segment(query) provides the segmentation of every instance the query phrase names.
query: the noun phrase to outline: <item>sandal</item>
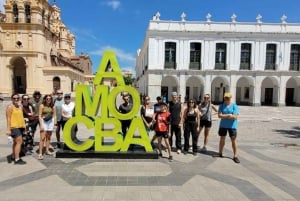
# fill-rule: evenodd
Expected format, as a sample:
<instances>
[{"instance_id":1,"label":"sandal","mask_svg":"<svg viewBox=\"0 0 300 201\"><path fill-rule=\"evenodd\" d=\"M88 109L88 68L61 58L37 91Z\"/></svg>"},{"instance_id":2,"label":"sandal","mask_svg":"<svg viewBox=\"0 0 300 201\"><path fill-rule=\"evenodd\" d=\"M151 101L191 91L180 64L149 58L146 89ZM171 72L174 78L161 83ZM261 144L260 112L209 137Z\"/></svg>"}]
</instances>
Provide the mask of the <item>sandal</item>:
<instances>
[{"instance_id":1,"label":"sandal","mask_svg":"<svg viewBox=\"0 0 300 201\"><path fill-rule=\"evenodd\" d=\"M43 160L43 156L40 154L39 153L38 160Z\"/></svg>"},{"instance_id":2,"label":"sandal","mask_svg":"<svg viewBox=\"0 0 300 201\"><path fill-rule=\"evenodd\" d=\"M47 150L46 155L53 156L55 154L52 152L48 151Z\"/></svg>"}]
</instances>

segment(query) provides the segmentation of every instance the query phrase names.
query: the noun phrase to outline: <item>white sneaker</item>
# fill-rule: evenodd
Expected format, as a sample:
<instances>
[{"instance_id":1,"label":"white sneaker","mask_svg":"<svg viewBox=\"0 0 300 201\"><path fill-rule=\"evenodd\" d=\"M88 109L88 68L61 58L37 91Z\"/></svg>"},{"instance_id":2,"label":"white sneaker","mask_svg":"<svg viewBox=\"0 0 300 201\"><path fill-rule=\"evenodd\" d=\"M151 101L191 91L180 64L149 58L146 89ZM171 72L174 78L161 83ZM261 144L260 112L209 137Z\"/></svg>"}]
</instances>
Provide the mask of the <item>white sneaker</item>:
<instances>
[{"instance_id":1,"label":"white sneaker","mask_svg":"<svg viewBox=\"0 0 300 201\"><path fill-rule=\"evenodd\" d=\"M177 154L180 154L181 152L181 150L179 148L177 151Z\"/></svg>"}]
</instances>

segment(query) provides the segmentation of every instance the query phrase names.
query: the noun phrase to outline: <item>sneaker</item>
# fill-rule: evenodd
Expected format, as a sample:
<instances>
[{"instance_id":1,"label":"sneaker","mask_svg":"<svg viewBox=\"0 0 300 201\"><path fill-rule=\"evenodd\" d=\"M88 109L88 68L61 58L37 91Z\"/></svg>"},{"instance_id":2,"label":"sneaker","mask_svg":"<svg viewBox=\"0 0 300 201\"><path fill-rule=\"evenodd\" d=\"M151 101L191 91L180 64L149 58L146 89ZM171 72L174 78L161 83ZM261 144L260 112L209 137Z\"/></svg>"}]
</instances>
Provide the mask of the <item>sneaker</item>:
<instances>
[{"instance_id":1,"label":"sneaker","mask_svg":"<svg viewBox=\"0 0 300 201\"><path fill-rule=\"evenodd\" d=\"M173 161L173 157L171 156L170 155L168 159L170 160L168 161Z\"/></svg>"},{"instance_id":2,"label":"sneaker","mask_svg":"<svg viewBox=\"0 0 300 201\"><path fill-rule=\"evenodd\" d=\"M223 158L223 154L221 153L219 153L219 157Z\"/></svg>"},{"instance_id":3,"label":"sneaker","mask_svg":"<svg viewBox=\"0 0 300 201\"><path fill-rule=\"evenodd\" d=\"M11 156L13 155L8 155L7 157L7 161L8 163L12 163L12 161L16 160Z\"/></svg>"},{"instance_id":4,"label":"sneaker","mask_svg":"<svg viewBox=\"0 0 300 201\"><path fill-rule=\"evenodd\" d=\"M179 148L177 151L177 154L180 154L181 152L181 150Z\"/></svg>"},{"instance_id":5,"label":"sneaker","mask_svg":"<svg viewBox=\"0 0 300 201\"><path fill-rule=\"evenodd\" d=\"M202 153L206 153L207 151L207 149L204 145L201 150Z\"/></svg>"},{"instance_id":6,"label":"sneaker","mask_svg":"<svg viewBox=\"0 0 300 201\"><path fill-rule=\"evenodd\" d=\"M188 151L184 150L183 153L185 155L187 155Z\"/></svg>"},{"instance_id":7,"label":"sneaker","mask_svg":"<svg viewBox=\"0 0 300 201\"><path fill-rule=\"evenodd\" d=\"M26 164L25 160L24 162L20 157L20 159L14 162L14 164L22 165Z\"/></svg>"},{"instance_id":8,"label":"sneaker","mask_svg":"<svg viewBox=\"0 0 300 201\"><path fill-rule=\"evenodd\" d=\"M238 157L234 157L233 160L235 163L240 163L240 159L239 161Z\"/></svg>"},{"instance_id":9,"label":"sneaker","mask_svg":"<svg viewBox=\"0 0 300 201\"><path fill-rule=\"evenodd\" d=\"M162 153L159 153L159 157L162 157Z\"/></svg>"}]
</instances>

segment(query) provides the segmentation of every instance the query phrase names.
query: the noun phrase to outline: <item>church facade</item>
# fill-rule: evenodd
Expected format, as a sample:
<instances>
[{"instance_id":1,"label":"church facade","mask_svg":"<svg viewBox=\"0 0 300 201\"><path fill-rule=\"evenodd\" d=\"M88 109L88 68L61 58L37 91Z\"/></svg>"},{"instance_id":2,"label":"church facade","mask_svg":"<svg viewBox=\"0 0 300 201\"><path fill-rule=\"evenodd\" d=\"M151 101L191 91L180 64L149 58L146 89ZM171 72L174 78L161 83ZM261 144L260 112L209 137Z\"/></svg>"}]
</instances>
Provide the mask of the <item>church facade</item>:
<instances>
[{"instance_id":1,"label":"church facade","mask_svg":"<svg viewBox=\"0 0 300 201\"><path fill-rule=\"evenodd\" d=\"M60 9L55 5L50 5L47 0L38 1L34 0L25 1L21 0L6 0L4 7L6 13L1 13L0 20L0 92L3 96L8 97L13 93L30 94L37 90L44 94L52 93L59 89L69 93L74 91L77 83L89 83L92 78L92 63L90 57L85 54L75 55L75 37L62 21Z\"/></svg>"},{"instance_id":2,"label":"church facade","mask_svg":"<svg viewBox=\"0 0 300 201\"><path fill-rule=\"evenodd\" d=\"M211 95L212 102L219 103L223 101L223 93L232 92L233 100L239 104L258 106L263 105L283 106L294 105L300 105L300 24L288 23L286 16L282 16L278 23L268 23L262 22L262 16L258 15L255 22L240 22L236 21L237 16L233 15L230 22L212 22L210 13L206 17L206 21L187 21L184 12L181 16L181 20L175 21L165 21L160 19L160 14L156 13L150 21L142 47L137 51L136 70L136 85L140 93L149 95L154 100L156 96L163 96L166 100L170 100L172 91L177 91L182 100L194 99L201 101L207 92Z\"/></svg>"}]
</instances>

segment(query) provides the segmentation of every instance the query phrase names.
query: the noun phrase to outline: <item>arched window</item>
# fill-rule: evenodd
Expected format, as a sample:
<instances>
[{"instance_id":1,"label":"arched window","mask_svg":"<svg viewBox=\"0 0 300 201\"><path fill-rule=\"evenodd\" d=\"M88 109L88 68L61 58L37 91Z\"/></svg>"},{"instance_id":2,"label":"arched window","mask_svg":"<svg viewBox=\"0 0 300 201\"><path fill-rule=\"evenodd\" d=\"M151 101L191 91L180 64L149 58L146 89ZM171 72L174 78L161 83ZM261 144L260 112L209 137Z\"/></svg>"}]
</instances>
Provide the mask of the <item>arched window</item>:
<instances>
[{"instance_id":1,"label":"arched window","mask_svg":"<svg viewBox=\"0 0 300 201\"><path fill-rule=\"evenodd\" d=\"M25 4L25 21L26 23L30 23L31 21L31 10L30 5L26 4Z\"/></svg>"},{"instance_id":2,"label":"arched window","mask_svg":"<svg viewBox=\"0 0 300 201\"><path fill-rule=\"evenodd\" d=\"M14 22L17 23L19 22L18 14L19 16L18 7L16 3L13 4L13 8Z\"/></svg>"},{"instance_id":3,"label":"arched window","mask_svg":"<svg viewBox=\"0 0 300 201\"><path fill-rule=\"evenodd\" d=\"M56 91L60 89L61 87L61 81L59 77L54 77L53 80L53 92L56 93Z\"/></svg>"}]
</instances>

